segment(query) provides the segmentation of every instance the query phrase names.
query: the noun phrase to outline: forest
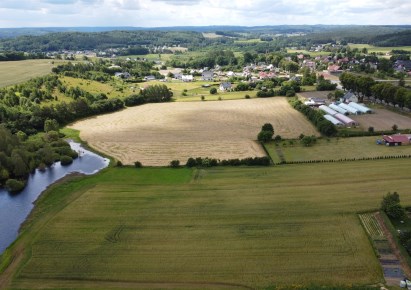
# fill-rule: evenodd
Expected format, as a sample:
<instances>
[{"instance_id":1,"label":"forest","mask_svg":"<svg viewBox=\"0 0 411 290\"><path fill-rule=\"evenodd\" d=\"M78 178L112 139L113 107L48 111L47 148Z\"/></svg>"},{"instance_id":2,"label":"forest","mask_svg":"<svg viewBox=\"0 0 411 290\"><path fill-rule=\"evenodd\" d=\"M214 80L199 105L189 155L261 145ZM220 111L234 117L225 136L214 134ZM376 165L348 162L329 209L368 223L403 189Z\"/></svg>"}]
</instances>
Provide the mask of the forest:
<instances>
[{"instance_id":1,"label":"forest","mask_svg":"<svg viewBox=\"0 0 411 290\"><path fill-rule=\"evenodd\" d=\"M254 51L258 52L277 51L290 46L307 47L317 44L342 42L347 43L365 43L378 46L402 46L411 45L411 26L366 26L348 25L344 26L316 25L287 25L283 26L241 27L218 26L214 27L177 27L149 29L137 28L126 28L122 30L118 28L107 31L97 31L90 28L91 33L84 29L77 29L80 31L70 31L54 32L59 30L50 28L49 32L32 30L29 34L12 37L9 32L5 37L1 37L2 30L0 28L0 51L49 52L68 50L74 51L83 50L103 50L111 48L121 48L136 47L139 55L144 52L143 47L177 46L186 47L190 49L201 49L205 47L218 47L219 49L234 48L244 51ZM201 32L211 32L223 37L211 38L205 38ZM260 42L237 41L238 40L259 39ZM296 33L291 37L286 35ZM9 31L4 29L3 33Z\"/></svg>"}]
</instances>

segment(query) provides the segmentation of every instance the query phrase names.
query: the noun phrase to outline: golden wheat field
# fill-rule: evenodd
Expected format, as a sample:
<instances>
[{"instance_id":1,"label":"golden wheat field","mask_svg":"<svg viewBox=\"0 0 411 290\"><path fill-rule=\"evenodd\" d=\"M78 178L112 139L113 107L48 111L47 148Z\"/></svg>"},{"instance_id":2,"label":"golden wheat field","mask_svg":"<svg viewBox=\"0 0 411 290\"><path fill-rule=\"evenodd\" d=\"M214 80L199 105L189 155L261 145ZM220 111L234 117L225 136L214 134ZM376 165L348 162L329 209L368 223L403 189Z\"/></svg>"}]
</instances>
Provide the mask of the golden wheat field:
<instances>
[{"instance_id":1,"label":"golden wheat field","mask_svg":"<svg viewBox=\"0 0 411 290\"><path fill-rule=\"evenodd\" d=\"M275 131L275 135L280 135L284 138L296 137L302 133L306 135L318 134L313 126L298 112L291 108L286 98L279 97L264 99L250 99L227 101L148 104L123 110L112 114L103 115L74 123L71 127L81 131L80 137L95 149L114 157L125 164L131 164L139 160L144 166L161 166L168 165L171 160L180 160L182 164L190 157L207 157L220 159L241 158L260 156L264 156L265 152L255 140L258 133L263 124L269 122L273 124Z\"/></svg>"}]
</instances>

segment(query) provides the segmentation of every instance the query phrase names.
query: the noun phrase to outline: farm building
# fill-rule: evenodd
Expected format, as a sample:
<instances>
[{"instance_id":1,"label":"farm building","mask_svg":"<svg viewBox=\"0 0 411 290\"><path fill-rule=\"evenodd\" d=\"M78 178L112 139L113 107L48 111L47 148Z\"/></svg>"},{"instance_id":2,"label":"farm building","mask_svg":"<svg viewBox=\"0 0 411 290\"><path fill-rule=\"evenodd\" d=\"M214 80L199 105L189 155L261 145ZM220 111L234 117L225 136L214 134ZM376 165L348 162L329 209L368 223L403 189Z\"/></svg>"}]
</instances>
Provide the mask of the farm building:
<instances>
[{"instance_id":1,"label":"farm building","mask_svg":"<svg viewBox=\"0 0 411 290\"><path fill-rule=\"evenodd\" d=\"M350 91L346 93L342 98L342 102L347 102L345 103L354 102L358 102L358 98L355 94Z\"/></svg>"},{"instance_id":2,"label":"farm building","mask_svg":"<svg viewBox=\"0 0 411 290\"><path fill-rule=\"evenodd\" d=\"M327 106L323 105L322 105L318 107L320 108L319 109L332 116L336 114L337 114L337 112Z\"/></svg>"},{"instance_id":3,"label":"farm building","mask_svg":"<svg viewBox=\"0 0 411 290\"><path fill-rule=\"evenodd\" d=\"M330 115L326 114L325 116L324 114L324 118L331 122L332 123L337 126L343 126L344 124L342 122Z\"/></svg>"},{"instance_id":4,"label":"farm building","mask_svg":"<svg viewBox=\"0 0 411 290\"><path fill-rule=\"evenodd\" d=\"M320 98L311 98L309 99L307 100L309 101L305 101L304 104L310 106L314 106L319 107L317 106L325 105L325 100L324 100Z\"/></svg>"},{"instance_id":5,"label":"farm building","mask_svg":"<svg viewBox=\"0 0 411 290\"><path fill-rule=\"evenodd\" d=\"M390 136L384 135L383 138L384 141L386 146L397 146L406 145L410 145L410 139L411 137L409 137L406 135L399 134L397 135L392 135Z\"/></svg>"},{"instance_id":6,"label":"farm building","mask_svg":"<svg viewBox=\"0 0 411 290\"><path fill-rule=\"evenodd\" d=\"M346 115L350 114L349 113L348 111L340 107L336 104L333 103L329 105L330 108L338 112L339 113Z\"/></svg>"},{"instance_id":7,"label":"farm building","mask_svg":"<svg viewBox=\"0 0 411 290\"><path fill-rule=\"evenodd\" d=\"M334 117L339 120L347 126L357 126L358 124L357 122L346 116L342 114L338 113L333 116Z\"/></svg>"},{"instance_id":8,"label":"farm building","mask_svg":"<svg viewBox=\"0 0 411 290\"><path fill-rule=\"evenodd\" d=\"M372 113L372 110L369 108L365 106L354 102L350 102L348 105L362 112L363 113Z\"/></svg>"},{"instance_id":9,"label":"farm building","mask_svg":"<svg viewBox=\"0 0 411 290\"><path fill-rule=\"evenodd\" d=\"M221 83L219 88L221 92L222 91L227 91L231 90L232 86L231 82L224 82L222 83Z\"/></svg>"},{"instance_id":10,"label":"farm building","mask_svg":"<svg viewBox=\"0 0 411 290\"><path fill-rule=\"evenodd\" d=\"M355 115L362 114L360 113L362 112L357 109L344 103L340 103L339 105L338 103L338 106L344 109L350 113L353 114L357 114Z\"/></svg>"}]
</instances>

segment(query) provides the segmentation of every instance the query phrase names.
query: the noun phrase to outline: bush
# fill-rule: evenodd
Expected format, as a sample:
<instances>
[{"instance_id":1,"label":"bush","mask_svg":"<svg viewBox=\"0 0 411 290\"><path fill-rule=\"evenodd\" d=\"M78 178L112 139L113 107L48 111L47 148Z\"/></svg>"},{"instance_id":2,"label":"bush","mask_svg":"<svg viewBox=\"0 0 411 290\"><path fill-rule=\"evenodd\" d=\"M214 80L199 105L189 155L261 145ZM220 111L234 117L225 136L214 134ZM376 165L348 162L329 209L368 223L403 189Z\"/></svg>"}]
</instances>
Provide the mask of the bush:
<instances>
[{"instance_id":1,"label":"bush","mask_svg":"<svg viewBox=\"0 0 411 290\"><path fill-rule=\"evenodd\" d=\"M373 133L374 131L374 127L370 126L368 129L368 132Z\"/></svg>"},{"instance_id":2,"label":"bush","mask_svg":"<svg viewBox=\"0 0 411 290\"><path fill-rule=\"evenodd\" d=\"M245 97L245 99L250 99L251 98L250 95L246 94Z\"/></svg>"},{"instance_id":3,"label":"bush","mask_svg":"<svg viewBox=\"0 0 411 290\"><path fill-rule=\"evenodd\" d=\"M60 157L61 165L64 166L71 164L73 162L73 158L69 156L65 155L64 155Z\"/></svg>"},{"instance_id":4,"label":"bush","mask_svg":"<svg viewBox=\"0 0 411 290\"><path fill-rule=\"evenodd\" d=\"M26 184L22 181L14 179L8 179L6 182L6 187L11 193L15 193L19 192L24 189L25 185Z\"/></svg>"},{"instance_id":5,"label":"bush","mask_svg":"<svg viewBox=\"0 0 411 290\"><path fill-rule=\"evenodd\" d=\"M180 165L180 161L178 160L172 160L170 163L170 167L174 168L178 168Z\"/></svg>"},{"instance_id":6,"label":"bush","mask_svg":"<svg viewBox=\"0 0 411 290\"><path fill-rule=\"evenodd\" d=\"M217 89L214 87L212 88L211 88L209 92L211 93L209 94L216 94L217 93Z\"/></svg>"},{"instance_id":7,"label":"bush","mask_svg":"<svg viewBox=\"0 0 411 290\"><path fill-rule=\"evenodd\" d=\"M193 158L191 157L187 160L186 165L187 167L192 168L190 167L195 167L197 164L196 160Z\"/></svg>"},{"instance_id":8,"label":"bush","mask_svg":"<svg viewBox=\"0 0 411 290\"><path fill-rule=\"evenodd\" d=\"M122 167L123 166L122 162L118 160L116 164L117 167Z\"/></svg>"},{"instance_id":9,"label":"bush","mask_svg":"<svg viewBox=\"0 0 411 290\"><path fill-rule=\"evenodd\" d=\"M134 164L135 168L139 168L143 167L141 162L137 161L135 161Z\"/></svg>"}]
</instances>

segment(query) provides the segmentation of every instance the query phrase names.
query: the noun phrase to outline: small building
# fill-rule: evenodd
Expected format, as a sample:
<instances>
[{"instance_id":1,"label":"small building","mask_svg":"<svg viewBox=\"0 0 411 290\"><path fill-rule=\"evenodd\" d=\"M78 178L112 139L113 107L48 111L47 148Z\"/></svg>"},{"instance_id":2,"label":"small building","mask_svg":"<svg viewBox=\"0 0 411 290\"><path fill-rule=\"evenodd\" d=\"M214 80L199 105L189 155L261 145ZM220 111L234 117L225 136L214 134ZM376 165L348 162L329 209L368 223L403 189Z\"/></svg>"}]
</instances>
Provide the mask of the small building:
<instances>
[{"instance_id":1,"label":"small building","mask_svg":"<svg viewBox=\"0 0 411 290\"><path fill-rule=\"evenodd\" d=\"M340 66L333 64L334 65L329 65L327 69L329 73L341 73L342 71Z\"/></svg>"},{"instance_id":2,"label":"small building","mask_svg":"<svg viewBox=\"0 0 411 290\"><path fill-rule=\"evenodd\" d=\"M342 102L348 103L353 102L357 103L358 102L358 98L355 94L350 91L346 93L342 98Z\"/></svg>"},{"instance_id":3,"label":"small building","mask_svg":"<svg viewBox=\"0 0 411 290\"><path fill-rule=\"evenodd\" d=\"M305 101L304 104L308 106L311 106L318 107L322 105L325 105L325 100L320 98L309 98L308 101Z\"/></svg>"},{"instance_id":4,"label":"small building","mask_svg":"<svg viewBox=\"0 0 411 290\"><path fill-rule=\"evenodd\" d=\"M144 80L147 81L155 80L156 79L155 76L151 75L144 77Z\"/></svg>"},{"instance_id":5,"label":"small building","mask_svg":"<svg viewBox=\"0 0 411 290\"><path fill-rule=\"evenodd\" d=\"M392 136L383 135L383 139L385 143L386 146L397 146L406 145L410 145L410 138L406 135L399 134L395 135L390 135Z\"/></svg>"},{"instance_id":6,"label":"small building","mask_svg":"<svg viewBox=\"0 0 411 290\"><path fill-rule=\"evenodd\" d=\"M182 80L184 82L192 82L194 80L193 75L182 75L181 81Z\"/></svg>"},{"instance_id":7,"label":"small building","mask_svg":"<svg viewBox=\"0 0 411 290\"><path fill-rule=\"evenodd\" d=\"M214 73L215 72L206 70L202 72L202 80L211 81L214 79Z\"/></svg>"},{"instance_id":8,"label":"small building","mask_svg":"<svg viewBox=\"0 0 411 290\"><path fill-rule=\"evenodd\" d=\"M233 85L229 82L225 82L221 83L219 88L221 92L222 91L227 91L231 90L232 86Z\"/></svg>"}]
</instances>

